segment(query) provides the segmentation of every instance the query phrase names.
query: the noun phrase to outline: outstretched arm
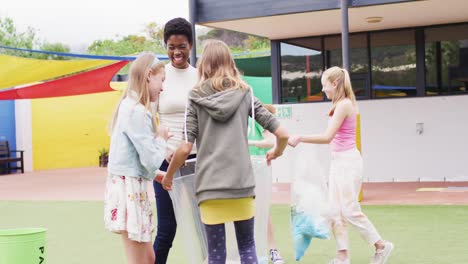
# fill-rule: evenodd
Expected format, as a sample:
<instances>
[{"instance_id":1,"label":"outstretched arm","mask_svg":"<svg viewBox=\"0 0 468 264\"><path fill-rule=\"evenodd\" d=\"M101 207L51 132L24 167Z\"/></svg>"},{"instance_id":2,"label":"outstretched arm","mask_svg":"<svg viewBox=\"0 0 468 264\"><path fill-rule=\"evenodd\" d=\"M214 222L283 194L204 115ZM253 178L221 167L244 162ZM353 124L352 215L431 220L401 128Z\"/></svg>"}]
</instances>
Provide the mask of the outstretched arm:
<instances>
[{"instance_id":1,"label":"outstretched arm","mask_svg":"<svg viewBox=\"0 0 468 264\"><path fill-rule=\"evenodd\" d=\"M266 130L264 130L263 134L262 132L263 138L262 140L249 140L248 142L250 146L253 146L261 148L267 148L269 149L274 147L275 143L275 137L273 134Z\"/></svg>"},{"instance_id":2,"label":"outstretched arm","mask_svg":"<svg viewBox=\"0 0 468 264\"><path fill-rule=\"evenodd\" d=\"M333 115L330 123L325 132L326 133L315 135L296 135L291 137L288 142L289 146L296 147L300 143L329 144L333 139L344 120L349 114L353 112L353 106L350 101L346 100L346 101L341 102L337 105Z\"/></svg>"}]
</instances>

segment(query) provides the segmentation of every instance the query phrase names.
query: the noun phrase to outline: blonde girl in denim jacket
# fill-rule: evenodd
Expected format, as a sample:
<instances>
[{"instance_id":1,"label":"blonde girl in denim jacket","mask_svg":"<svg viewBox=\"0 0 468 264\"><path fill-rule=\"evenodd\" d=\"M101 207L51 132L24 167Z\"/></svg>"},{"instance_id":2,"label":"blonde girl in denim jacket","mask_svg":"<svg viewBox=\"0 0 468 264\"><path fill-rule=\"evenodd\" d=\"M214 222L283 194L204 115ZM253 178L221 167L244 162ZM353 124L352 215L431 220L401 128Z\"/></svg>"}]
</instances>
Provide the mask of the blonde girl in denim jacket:
<instances>
[{"instance_id":1,"label":"blonde girl in denim jacket","mask_svg":"<svg viewBox=\"0 0 468 264\"><path fill-rule=\"evenodd\" d=\"M147 184L154 180L157 172L166 155L166 142L170 136L167 129L162 127L156 127L155 116L151 104L157 101L162 90L162 86L165 76L164 64L152 53L141 53L132 64L130 69L128 86L117 108L110 126L111 132L111 139L108 168L108 174L105 195L105 209L104 216L105 226L109 231L120 234L123 240L128 262L132 264L153 264L155 260L154 252L152 247L153 215L150 201L147 194Z\"/></svg>"}]
</instances>

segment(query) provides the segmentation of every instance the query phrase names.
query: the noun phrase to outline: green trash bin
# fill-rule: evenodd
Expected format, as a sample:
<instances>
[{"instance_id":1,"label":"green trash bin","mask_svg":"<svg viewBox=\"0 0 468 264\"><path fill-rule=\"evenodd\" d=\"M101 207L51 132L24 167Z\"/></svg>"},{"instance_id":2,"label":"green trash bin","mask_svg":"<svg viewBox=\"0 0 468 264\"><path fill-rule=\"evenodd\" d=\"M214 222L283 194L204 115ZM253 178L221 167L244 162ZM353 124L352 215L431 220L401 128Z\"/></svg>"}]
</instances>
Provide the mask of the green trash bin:
<instances>
[{"instance_id":1,"label":"green trash bin","mask_svg":"<svg viewBox=\"0 0 468 264\"><path fill-rule=\"evenodd\" d=\"M46 264L46 229L40 228L26 228L24 229L16 229L0 230L0 263L5 264Z\"/></svg>"}]
</instances>

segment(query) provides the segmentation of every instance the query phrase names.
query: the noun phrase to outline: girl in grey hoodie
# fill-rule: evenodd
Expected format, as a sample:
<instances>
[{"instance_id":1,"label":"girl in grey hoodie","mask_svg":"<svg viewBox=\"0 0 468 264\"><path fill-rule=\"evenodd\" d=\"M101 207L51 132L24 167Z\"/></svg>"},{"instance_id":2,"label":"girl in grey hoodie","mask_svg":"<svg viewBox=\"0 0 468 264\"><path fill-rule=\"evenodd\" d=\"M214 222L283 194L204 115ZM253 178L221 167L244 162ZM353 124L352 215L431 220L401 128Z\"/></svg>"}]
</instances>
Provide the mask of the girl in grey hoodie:
<instances>
[{"instance_id":1,"label":"girl in grey hoodie","mask_svg":"<svg viewBox=\"0 0 468 264\"><path fill-rule=\"evenodd\" d=\"M208 264L224 264L226 260L226 251L224 222L234 222L239 252L242 264L249 264L258 263L255 247L254 236L254 197L255 181L251 164L248 146L248 119L249 115L263 127L276 136L276 146L265 155L268 163L281 155L287 144L288 136L286 131L268 110L254 97L248 84L243 81L226 44L217 40L210 40L205 43L202 56L198 62L199 82L190 93L187 107L184 134L186 140L176 151L162 182L163 187L168 190L172 188L173 175L184 163L186 158L189 154L195 141L197 145L197 158L195 178L196 194L208 241Z\"/></svg>"}]
</instances>

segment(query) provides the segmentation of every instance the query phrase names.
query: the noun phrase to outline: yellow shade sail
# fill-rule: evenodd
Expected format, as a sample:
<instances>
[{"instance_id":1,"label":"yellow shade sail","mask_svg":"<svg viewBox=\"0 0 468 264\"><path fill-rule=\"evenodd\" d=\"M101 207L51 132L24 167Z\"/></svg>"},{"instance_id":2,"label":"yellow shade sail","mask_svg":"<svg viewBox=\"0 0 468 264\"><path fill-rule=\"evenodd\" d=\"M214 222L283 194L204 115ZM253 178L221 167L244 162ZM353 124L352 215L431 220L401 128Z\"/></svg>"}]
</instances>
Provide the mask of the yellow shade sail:
<instances>
[{"instance_id":1,"label":"yellow shade sail","mask_svg":"<svg viewBox=\"0 0 468 264\"><path fill-rule=\"evenodd\" d=\"M80 59L78 60L43 60L26 58L11 56L0 54L0 90L13 87L51 79L70 74L110 64L116 62L113 60Z\"/></svg>"}]
</instances>

